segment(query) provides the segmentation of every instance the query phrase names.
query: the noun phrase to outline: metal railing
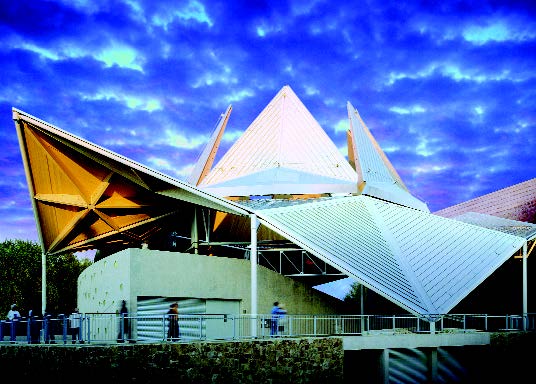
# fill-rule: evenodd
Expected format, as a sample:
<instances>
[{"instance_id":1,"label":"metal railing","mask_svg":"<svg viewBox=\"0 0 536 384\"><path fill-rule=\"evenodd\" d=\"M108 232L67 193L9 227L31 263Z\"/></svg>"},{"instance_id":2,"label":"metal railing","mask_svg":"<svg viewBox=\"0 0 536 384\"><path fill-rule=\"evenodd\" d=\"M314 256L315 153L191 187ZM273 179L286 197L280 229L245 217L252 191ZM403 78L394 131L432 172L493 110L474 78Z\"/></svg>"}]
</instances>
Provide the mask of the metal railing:
<instances>
[{"instance_id":1,"label":"metal railing","mask_svg":"<svg viewBox=\"0 0 536 384\"><path fill-rule=\"evenodd\" d=\"M488 331L536 331L536 313L523 315L451 314L433 316L439 320L432 323L419 316L407 315L286 315L277 319L269 314L247 315L214 314L178 315L179 331L179 338L174 338L169 333L169 315L125 316L114 314L81 314L78 328L72 328L68 316L60 315L56 318L22 318L15 321L0 320L0 343L70 343L165 342L172 341L189 342L197 340L225 340L262 339L276 337L317 337L355 335L421 333L446 333Z\"/></svg>"}]
</instances>

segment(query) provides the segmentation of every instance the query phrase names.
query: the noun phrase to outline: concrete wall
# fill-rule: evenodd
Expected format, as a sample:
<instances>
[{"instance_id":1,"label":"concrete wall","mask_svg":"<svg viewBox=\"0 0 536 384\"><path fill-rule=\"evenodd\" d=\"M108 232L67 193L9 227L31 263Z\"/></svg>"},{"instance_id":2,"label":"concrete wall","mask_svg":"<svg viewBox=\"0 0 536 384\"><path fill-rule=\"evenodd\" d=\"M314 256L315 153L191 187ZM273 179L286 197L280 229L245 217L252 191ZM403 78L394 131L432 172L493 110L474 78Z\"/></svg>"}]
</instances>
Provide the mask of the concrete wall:
<instances>
[{"instance_id":1,"label":"concrete wall","mask_svg":"<svg viewBox=\"0 0 536 384\"><path fill-rule=\"evenodd\" d=\"M146 296L236 300L240 300L240 314L251 314L250 271L250 262L247 260L141 249L127 249L105 258L93 264L80 275L78 281L78 306L82 313L106 313L118 311L121 300L126 299L131 313L136 313L137 296ZM321 314L340 313L340 301L325 294L283 276L260 265L257 269L258 303L258 313L269 313L274 301L283 302L290 314Z\"/></svg>"}]
</instances>

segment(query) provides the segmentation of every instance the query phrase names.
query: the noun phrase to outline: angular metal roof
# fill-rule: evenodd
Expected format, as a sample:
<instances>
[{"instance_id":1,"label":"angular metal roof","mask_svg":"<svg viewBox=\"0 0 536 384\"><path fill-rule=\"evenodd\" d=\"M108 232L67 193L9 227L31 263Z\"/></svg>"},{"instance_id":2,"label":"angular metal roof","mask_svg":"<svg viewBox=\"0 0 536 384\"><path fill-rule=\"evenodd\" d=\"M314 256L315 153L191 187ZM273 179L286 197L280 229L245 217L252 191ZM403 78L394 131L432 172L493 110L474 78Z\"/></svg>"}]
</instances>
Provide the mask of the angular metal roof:
<instances>
[{"instance_id":1,"label":"angular metal roof","mask_svg":"<svg viewBox=\"0 0 536 384\"><path fill-rule=\"evenodd\" d=\"M523 246L524 238L441 217L362 195L350 197L344 197L278 208L260 209L256 212L262 223L311 253L368 287L411 312L427 316L430 320L434 320L434 315L447 313L518 250Z\"/></svg>"},{"instance_id":2,"label":"angular metal roof","mask_svg":"<svg viewBox=\"0 0 536 384\"><path fill-rule=\"evenodd\" d=\"M536 224L514 220L507 219L485 214L473 212L468 212L453 218L456 220L461 221L510 234L515 236L522 237L529 241L536 238Z\"/></svg>"},{"instance_id":3,"label":"angular metal roof","mask_svg":"<svg viewBox=\"0 0 536 384\"><path fill-rule=\"evenodd\" d=\"M135 247L148 240L163 228L166 218L192 211L192 204L208 207L224 212L241 215L249 213L232 202L210 195L187 183L177 180L75 136L17 109L13 109L13 118L16 124L30 194L42 247L45 253L73 252L110 245L122 248Z\"/></svg>"},{"instance_id":4,"label":"angular metal roof","mask_svg":"<svg viewBox=\"0 0 536 384\"><path fill-rule=\"evenodd\" d=\"M434 213L440 216L447 217L455 217L467 212L476 212L519 221L536 223L536 178L535 178L511 186L446 208L435 212Z\"/></svg>"},{"instance_id":5,"label":"angular metal roof","mask_svg":"<svg viewBox=\"0 0 536 384\"><path fill-rule=\"evenodd\" d=\"M394 202L409 207L429 212L429 210L426 204L413 196L409 191L383 151L374 138L356 110L348 101L347 106L350 123L350 136L349 144L350 148L349 153L354 156L351 162L354 163L361 182L360 188L363 194L377 197L381 199Z\"/></svg>"},{"instance_id":6,"label":"angular metal roof","mask_svg":"<svg viewBox=\"0 0 536 384\"><path fill-rule=\"evenodd\" d=\"M251 124L244 133L200 183L199 187L206 191L219 196L242 196L274 194L354 193L357 189L357 174L318 123L288 85L284 86Z\"/></svg>"}]
</instances>

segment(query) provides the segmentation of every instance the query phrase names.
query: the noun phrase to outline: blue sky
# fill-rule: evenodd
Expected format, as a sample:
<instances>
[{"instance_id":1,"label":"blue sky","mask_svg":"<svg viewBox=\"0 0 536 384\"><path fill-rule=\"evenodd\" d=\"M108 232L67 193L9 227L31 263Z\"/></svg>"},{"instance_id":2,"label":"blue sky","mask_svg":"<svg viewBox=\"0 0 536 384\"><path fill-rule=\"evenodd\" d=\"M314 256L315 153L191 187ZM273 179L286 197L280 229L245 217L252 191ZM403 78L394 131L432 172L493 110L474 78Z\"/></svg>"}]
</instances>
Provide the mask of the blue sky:
<instances>
[{"instance_id":1,"label":"blue sky","mask_svg":"<svg viewBox=\"0 0 536 384\"><path fill-rule=\"evenodd\" d=\"M290 86L344 154L346 153L347 101L352 102L412 193L426 202L432 212L536 177L534 149L536 145L536 2L530 1L451 2L447 1L342 1L135 1L82 0L13 2L2 0L0 13L1 69L0 106L1 173L0 184L0 241L7 239L37 240L37 233L11 111L12 106L122 155L184 181L223 111L232 103L233 110L221 148L227 149L285 84Z\"/></svg>"}]
</instances>

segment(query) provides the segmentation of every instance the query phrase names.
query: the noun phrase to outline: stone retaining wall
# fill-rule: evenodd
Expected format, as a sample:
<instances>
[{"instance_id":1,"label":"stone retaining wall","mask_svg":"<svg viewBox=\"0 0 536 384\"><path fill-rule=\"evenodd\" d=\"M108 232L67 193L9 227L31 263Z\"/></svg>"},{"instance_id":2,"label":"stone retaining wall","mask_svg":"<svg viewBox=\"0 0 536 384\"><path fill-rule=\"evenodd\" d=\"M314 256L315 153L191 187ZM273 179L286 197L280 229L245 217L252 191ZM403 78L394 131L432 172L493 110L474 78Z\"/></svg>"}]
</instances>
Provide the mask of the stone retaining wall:
<instances>
[{"instance_id":1,"label":"stone retaining wall","mask_svg":"<svg viewBox=\"0 0 536 384\"><path fill-rule=\"evenodd\" d=\"M341 338L317 338L313 339L280 339L272 341L212 342L146 344L74 345L30 345L24 344L0 345L0 366L5 377L10 376L18 382L28 382L35 379L41 382L61 383L69 381L71 383L161 383L165 382L200 383L343 383L343 372L344 352Z\"/></svg>"}]
</instances>

